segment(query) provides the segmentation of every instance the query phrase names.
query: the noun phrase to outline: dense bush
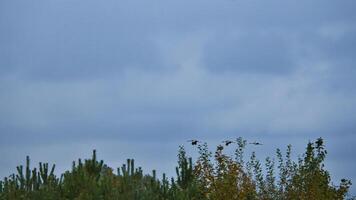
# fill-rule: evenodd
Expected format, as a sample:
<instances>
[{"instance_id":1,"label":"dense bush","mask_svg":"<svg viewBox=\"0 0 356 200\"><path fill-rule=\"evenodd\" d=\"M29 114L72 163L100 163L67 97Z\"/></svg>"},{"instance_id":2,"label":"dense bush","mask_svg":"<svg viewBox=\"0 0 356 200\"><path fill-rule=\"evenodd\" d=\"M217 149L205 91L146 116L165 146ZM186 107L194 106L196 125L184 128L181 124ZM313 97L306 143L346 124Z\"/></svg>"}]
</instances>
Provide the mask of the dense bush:
<instances>
[{"instance_id":1,"label":"dense bush","mask_svg":"<svg viewBox=\"0 0 356 200\"><path fill-rule=\"evenodd\" d=\"M251 200L255 199L272 200L332 200L345 199L351 184L350 180L342 179L339 185L335 186L331 184L330 175L324 167L324 161L326 154L322 138L313 143L308 143L305 153L296 161L291 160L291 145L287 149L284 156L278 148L275 158L266 158L263 163L257 159L255 153L252 153L248 161L244 162L244 150L248 142L239 137L234 143L236 143L234 155L227 155L224 151L225 146L219 145L214 153L209 150L206 143L198 145L199 156L194 164L191 158L188 158L183 147L179 147L178 164L176 168L177 177L170 180L163 174L163 178L158 179L154 170L151 175L144 175L141 168L136 168L132 159L128 159L126 164L116 170L116 173L102 161L97 161L95 149L91 159L74 161L71 170L65 172L58 178L54 173L55 165L50 167L47 163L39 163L38 168L30 169L30 160L27 156L25 167L21 166L17 167L17 173L3 179L0 183L0 199L9 200L15 199L38 200L110 200L194 200Z\"/></svg>"}]
</instances>

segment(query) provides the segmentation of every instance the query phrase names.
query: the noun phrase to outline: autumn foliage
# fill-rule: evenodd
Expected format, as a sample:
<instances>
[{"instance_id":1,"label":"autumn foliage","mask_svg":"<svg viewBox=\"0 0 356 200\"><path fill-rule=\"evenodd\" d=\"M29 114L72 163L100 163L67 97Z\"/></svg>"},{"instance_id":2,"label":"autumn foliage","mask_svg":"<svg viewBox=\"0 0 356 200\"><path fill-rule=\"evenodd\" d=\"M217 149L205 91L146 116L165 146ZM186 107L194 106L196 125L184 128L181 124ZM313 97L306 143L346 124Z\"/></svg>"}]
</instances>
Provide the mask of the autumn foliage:
<instances>
[{"instance_id":1,"label":"autumn foliage","mask_svg":"<svg viewBox=\"0 0 356 200\"><path fill-rule=\"evenodd\" d=\"M314 143L308 143L304 154L294 161L291 155L291 146L289 145L285 153L278 149L275 157L267 157L263 162L257 159L254 151L245 162L244 150L248 142L239 137L229 148L235 148L233 155L225 153L226 146L222 145L217 146L215 151L211 153L206 142L196 146L199 154L195 162L187 156L184 148L180 146L178 156L178 164L175 178L168 179L164 173L159 179L154 171L150 174L144 174L142 169L135 167L134 159L128 159L126 163L115 170L109 167L102 161L98 161L95 149L91 159L73 161L72 169L65 172L58 178L55 174L55 165L51 166L46 163L41 163L35 168L30 168L30 160L27 156L25 167L19 166L16 173L4 178L0 183L0 199L9 200L21 199L26 200L132 200L270 200L331 200L346 199L351 184L350 180L342 179L338 186L332 185L330 175L323 164L327 154L322 138L317 139Z\"/></svg>"}]
</instances>

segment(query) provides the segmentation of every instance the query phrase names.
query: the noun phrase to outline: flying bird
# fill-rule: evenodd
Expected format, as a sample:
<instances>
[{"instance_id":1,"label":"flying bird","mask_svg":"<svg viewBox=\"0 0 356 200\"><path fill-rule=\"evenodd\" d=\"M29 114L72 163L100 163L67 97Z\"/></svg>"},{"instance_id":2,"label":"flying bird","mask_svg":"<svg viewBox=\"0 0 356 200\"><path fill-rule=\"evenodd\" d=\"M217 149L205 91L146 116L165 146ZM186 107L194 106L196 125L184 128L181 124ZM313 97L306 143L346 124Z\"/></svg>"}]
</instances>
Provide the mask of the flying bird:
<instances>
[{"instance_id":1,"label":"flying bird","mask_svg":"<svg viewBox=\"0 0 356 200\"><path fill-rule=\"evenodd\" d=\"M201 142L197 140L189 140L186 142L190 142L192 146L193 145L196 145Z\"/></svg>"},{"instance_id":2,"label":"flying bird","mask_svg":"<svg viewBox=\"0 0 356 200\"><path fill-rule=\"evenodd\" d=\"M233 141L229 140L224 140L226 141L221 141L227 146L231 144L231 143L235 143Z\"/></svg>"},{"instance_id":3,"label":"flying bird","mask_svg":"<svg viewBox=\"0 0 356 200\"><path fill-rule=\"evenodd\" d=\"M261 143L257 142L253 142L248 144L257 145L264 145Z\"/></svg>"}]
</instances>

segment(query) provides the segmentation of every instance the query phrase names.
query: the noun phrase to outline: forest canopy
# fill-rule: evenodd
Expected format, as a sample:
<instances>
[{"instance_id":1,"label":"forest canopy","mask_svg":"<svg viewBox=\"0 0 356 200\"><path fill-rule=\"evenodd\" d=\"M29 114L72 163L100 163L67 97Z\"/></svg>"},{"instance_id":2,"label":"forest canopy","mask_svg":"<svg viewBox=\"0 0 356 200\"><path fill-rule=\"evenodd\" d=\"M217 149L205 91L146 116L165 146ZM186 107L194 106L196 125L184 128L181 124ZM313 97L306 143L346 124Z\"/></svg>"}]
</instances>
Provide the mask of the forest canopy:
<instances>
[{"instance_id":1,"label":"forest canopy","mask_svg":"<svg viewBox=\"0 0 356 200\"><path fill-rule=\"evenodd\" d=\"M260 143L249 143L241 137L233 141L228 141L216 147L215 151L210 151L207 144L196 141L192 141L198 152L198 156L195 161L188 156L183 146L179 147L176 177L168 178L165 173L158 177L154 169L151 174L144 174L142 167L136 167L133 159L127 159L126 163L115 169L106 165L103 160L98 160L94 149L91 159L73 161L72 168L57 176L55 172L55 166L47 163L39 163L37 167L31 168L30 158L27 157L25 166L18 166L15 173L2 179L0 183L0 199L9 200L16 199L37 200L110 200L114 199L121 200L233 200L253 200L257 199L270 200L336 200L347 199L351 181L346 179L341 179L337 186L331 182L331 175L325 168L324 162L327 154L323 139L319 138L314 142L309 142L306 147L305 153L296 160L292 160L292 147L288 145L286 151L276 150L276 156L268 157L261 162L253 151L246 160L244 151L247 144L258 145ZM225 148L229 145L234 147L234 151L232 155L225 152Z\"/></svg>"}]
</instances>

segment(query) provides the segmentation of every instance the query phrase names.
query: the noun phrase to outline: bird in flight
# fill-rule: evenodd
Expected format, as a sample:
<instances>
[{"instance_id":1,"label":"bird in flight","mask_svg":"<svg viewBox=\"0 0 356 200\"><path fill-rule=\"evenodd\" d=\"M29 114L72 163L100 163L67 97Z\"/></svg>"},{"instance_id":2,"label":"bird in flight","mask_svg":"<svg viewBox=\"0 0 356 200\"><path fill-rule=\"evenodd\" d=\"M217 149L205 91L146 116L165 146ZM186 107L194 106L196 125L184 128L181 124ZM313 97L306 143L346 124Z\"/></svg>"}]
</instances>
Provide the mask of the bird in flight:
<instances>
[{"instance_id":1,"label":"bird in flight","mask_svg":"<svg viewBox=\"0 0 356 200\"><path fill-rule=\"evenodd\" d=\"M229 140L224 140L226 141L222 141L225 145L226 146L230 145L231 143L235 143L233 141Z\"/></svg>"},{"instance_id":2,"label":"bird in flight","mask_svg":"<svg viewBox=\"0 0 356 200\"><path fill-rule=\"evenodd\" d=\"M197 140L189 140L187 141L191 143L191 145L196 145L201 142Z\"/></svg>"},{"instance_id":3,"label":"bird in flight","mask_svg":"<svg viewBox=\"0 0 356 200\"><path fill-rule=\"evenodd\" d=\"M257 142L253 142L248 144L257 145L264 145L261 143Z\"/></svg>"}]
</instances>

